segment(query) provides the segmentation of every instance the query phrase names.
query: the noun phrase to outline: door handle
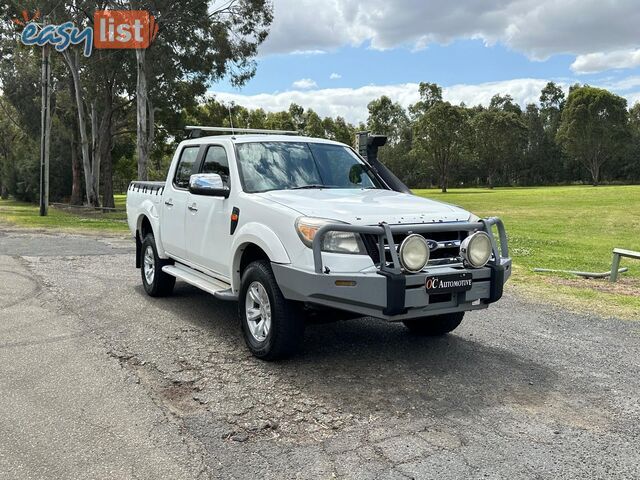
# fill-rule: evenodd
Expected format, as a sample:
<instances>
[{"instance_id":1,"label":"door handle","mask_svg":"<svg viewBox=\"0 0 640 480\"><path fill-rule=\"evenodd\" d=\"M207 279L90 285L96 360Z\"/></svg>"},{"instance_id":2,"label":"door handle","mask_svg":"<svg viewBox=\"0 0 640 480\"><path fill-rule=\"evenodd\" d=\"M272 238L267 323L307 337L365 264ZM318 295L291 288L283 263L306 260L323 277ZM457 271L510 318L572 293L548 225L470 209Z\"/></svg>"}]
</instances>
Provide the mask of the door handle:
<instances>
[{"instance_id":1,"label":"door handle","mask_svg":"<svg viewBox=\"0 0 640 480\"><path fill-rule=\"evenodd\" d=\"M198 210L195 203L191 205L190 205L187 207L190 211L195 212L199 211Z\"/></svg>"},{"instance_id":2,"label":"door handle","mask_svg":"<svg viewBox=\"0 0 640 480\"><path fill-rule=\"evenodd\" d=\"M173 204L171 199L168 200L167 199L164 203L166 204L165 205L169 206L173 206L175 204Z\"/></svg>"}]
</instances>

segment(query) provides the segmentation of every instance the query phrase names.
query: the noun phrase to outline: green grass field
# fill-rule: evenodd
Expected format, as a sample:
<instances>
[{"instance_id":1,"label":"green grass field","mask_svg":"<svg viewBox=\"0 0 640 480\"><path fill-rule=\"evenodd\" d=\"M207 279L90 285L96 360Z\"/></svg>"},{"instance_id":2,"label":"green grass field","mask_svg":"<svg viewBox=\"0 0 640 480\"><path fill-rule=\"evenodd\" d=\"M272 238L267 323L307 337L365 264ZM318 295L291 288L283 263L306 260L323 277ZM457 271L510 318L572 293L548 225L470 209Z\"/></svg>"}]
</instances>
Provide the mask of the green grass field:
<instances>
[{"instance_id":1,"label":"green grass field","mask_svg":"<svg viewBox=\"0 0 640 480\"><path fill-rule=\"evenodd\" d=\"M629 272L621 275L619 283L612 285L606 280L588 280L561 274L542 274L531 272L534 267L602 272L610 270L612 248L617 247L640 251L640 186L619 186L605 187L573 186L568 187L472 189L459 189L443 194L436 190L415 190L418 195L458 205L480 216L499 216L504 220L509 237L510 249L514 262L513 287L533 297L605 315L613 315L640 319L640 262L623 258L621 266L629 267ZM23 227L64 229L68 231L126 233L127 229L124 211L112 213L86 212L74 213L51 207L49 217L39 217L37 206L20 202L0 200L0 222ZM125 195L117 195L116 208L124 209Z\"/></svg>"},{"instance_id":2,"label":"green grass field","mask_svg":"<svg viewBox=\"0 0 640 480\"><path fill-rule=\"evenodd\" d=\"M39 209L37 205L11 200L0 200L0 222L20 227L61 229L68 231L125 233L128 229L126 222L125 203L126 195L116 195L115 201L117 209L121 209L121 211L105 213L88 210L79 210L70 211L50 206L47 216L43 217L39 216Z\"/></svg>"},{"instance_id":3,"label":"green grass field","mask_svg":"<svg viewBox=\"0 0 640 480\"><path fill-rule=\"evenodd\" d=\"M591 309L600 313L640 318L640 262L623 258L621 266L628 267L630 271L621 275L619 284L612 286L605 280L584 280L570 275L532 273L533 267L596 272L604 272L610 269L612 248L617 247L640 251L640 186L614 186L608 187L572 186L568 187L474 189L459 189L443 194L435 190L415 190L418 195L458 205L480 216L499 216L504 220L508 234L511 254L514 261L514 284L535 294L572 303L579 307L586 305Z\"/></svg>"}]
</instances>

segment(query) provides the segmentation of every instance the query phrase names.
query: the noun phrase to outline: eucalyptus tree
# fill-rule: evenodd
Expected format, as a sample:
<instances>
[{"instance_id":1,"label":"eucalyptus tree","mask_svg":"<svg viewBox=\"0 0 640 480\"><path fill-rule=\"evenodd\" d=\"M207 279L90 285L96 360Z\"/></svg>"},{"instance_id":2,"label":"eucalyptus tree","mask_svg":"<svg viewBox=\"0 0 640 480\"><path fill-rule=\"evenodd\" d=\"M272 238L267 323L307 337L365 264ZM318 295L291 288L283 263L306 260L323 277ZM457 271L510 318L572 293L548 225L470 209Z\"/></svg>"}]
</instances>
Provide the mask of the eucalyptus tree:
<instances>
[{"instance_id":1,"label":"eucalyptus tree","mask_svg":"<svg viewBox=\"0 0 640 480\"><path fill-rule=\"evenodd\" d=\"M629 110L629 125L631 140L624 165L620 174L620 178L628 180L632 180L636 181L640 180L640 102L636 102Z\"/></svg>"},{"instance_id":2,"label":"eucalyptus tree","mask_svg":"<svg viewBox=\"0 0 640 480\"><path fill-rule=\"evenodd\" d=\"M544 125L545 130L549 132L554 137L559 126L561 114L565 103L565 97L563 89L553 82L548 82L541 91L540 99L540 110Z\"/></svg>"},{"instance_id":3,"label":"eucalyptus tree","mask_svg":"<svg viewBox=\"0 0 640 480\"><path fill-rule=\"evenodd\" d=\"M387 135L389 145L394 145L400 142L403 134L403 130L409 127L409 119L405 110L398 102L394 102L387 96L384 95L379 98L371 101L367 106L368 111L367 128L374 134Z\"/></svg>"},{"instance_id":4,"label":"eucalyptus tree","mask_svg":"<svg viewBox=\"0 0 640 480\"><path fill-rule=\"evenodd\" d=\"M437 83L421 82L418 87L419 101L409 107L409 112L413 120L423 115L433 106L443 101L443 92L441 87Z\"/></svg>"},{"instance_id":5,"label":"eucalyptus tree","mask_svg":"<svg viewBox=\"0 0 640 480\"><path fill-rule=\"evenodd\" d=\"M467 115L464 108L452 105L448 102L436 102L426 112L418 118L414 124L413 146L419 154L424 156L428 165L432 167L437 172L440 188L443 193L447 191L452 166L458 162L463 151L467 126Z\"/></svg>"},{"instance_id":6,"label":"eucalyptus tree","mask_svg":"<svg viewBox=\"0 0 640 480\"><path fill-rule=\"evenodd\" d=\"M589 173L594 186L598 185L601 179L603 165L608 161L621 153L624 147L624 142L629 136L627 100L604 89L587 86L573 88L570 92L563 110L556 138L565 150L567 154L585 167Z\"/></svg>"},{"instance_id":7,"label":"eucalyptus tree","mask_svg":"<svg viewBox=\"0 0 640 480\"><path fill-rule=\"evenodd\" d=\"M473 147L476 157L480 174L486 178L486 185L492 189L500 178L505 181L509 181L508 173L517 158L523 154L527 140L527 128L520 115L510 111L504 111L492 109L488 109L476 114L471 121Z\"/></svg>"}]
</instances>

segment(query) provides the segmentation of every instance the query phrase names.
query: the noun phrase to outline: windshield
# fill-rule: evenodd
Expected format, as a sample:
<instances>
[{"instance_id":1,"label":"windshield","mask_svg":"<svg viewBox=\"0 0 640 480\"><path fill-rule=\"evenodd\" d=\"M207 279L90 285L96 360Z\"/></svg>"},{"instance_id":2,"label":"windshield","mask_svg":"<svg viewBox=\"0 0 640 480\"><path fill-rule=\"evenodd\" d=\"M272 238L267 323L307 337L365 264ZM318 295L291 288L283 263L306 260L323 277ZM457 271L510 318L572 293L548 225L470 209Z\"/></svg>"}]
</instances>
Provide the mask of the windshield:
<instances>
[{"instance_id":1,"label":"windshield","mask_svg":"<svg viewBox=\"0 0 640 480\"><path fill-rule=\"evenodd\" d=\"M236 144L238 155L238 164L244 191L254 193L275 190L314 188L340 188L344 189L363 188L382 188L380 183L366 165L347 147L332 144L293 142L253 142Z\"/></svg>"}]
</instances>

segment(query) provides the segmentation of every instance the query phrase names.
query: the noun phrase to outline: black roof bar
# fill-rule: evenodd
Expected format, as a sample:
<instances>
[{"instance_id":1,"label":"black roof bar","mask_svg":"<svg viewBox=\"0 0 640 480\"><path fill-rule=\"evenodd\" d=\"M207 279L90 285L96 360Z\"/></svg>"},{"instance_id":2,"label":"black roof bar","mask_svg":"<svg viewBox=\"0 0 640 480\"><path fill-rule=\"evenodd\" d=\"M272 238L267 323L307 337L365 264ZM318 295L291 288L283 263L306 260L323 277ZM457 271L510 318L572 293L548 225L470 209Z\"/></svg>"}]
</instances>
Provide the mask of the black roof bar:
<instances>
[{"instance_id":1,"label":"black roof bar","mask_svg":"<svg viewBox=\"0 0 640 480\"><path fill-rule=\"evenodd\" d=\"M301 132L289 130L279 130L261 129L243 128L221 127L197 126L186 126L185 128L189 133L189 138L198 138L202 136L202 132L206 132L229 133L234 134L238 133L245 134L262 134L299 135Z\"/></svg>"}]
</instances>

